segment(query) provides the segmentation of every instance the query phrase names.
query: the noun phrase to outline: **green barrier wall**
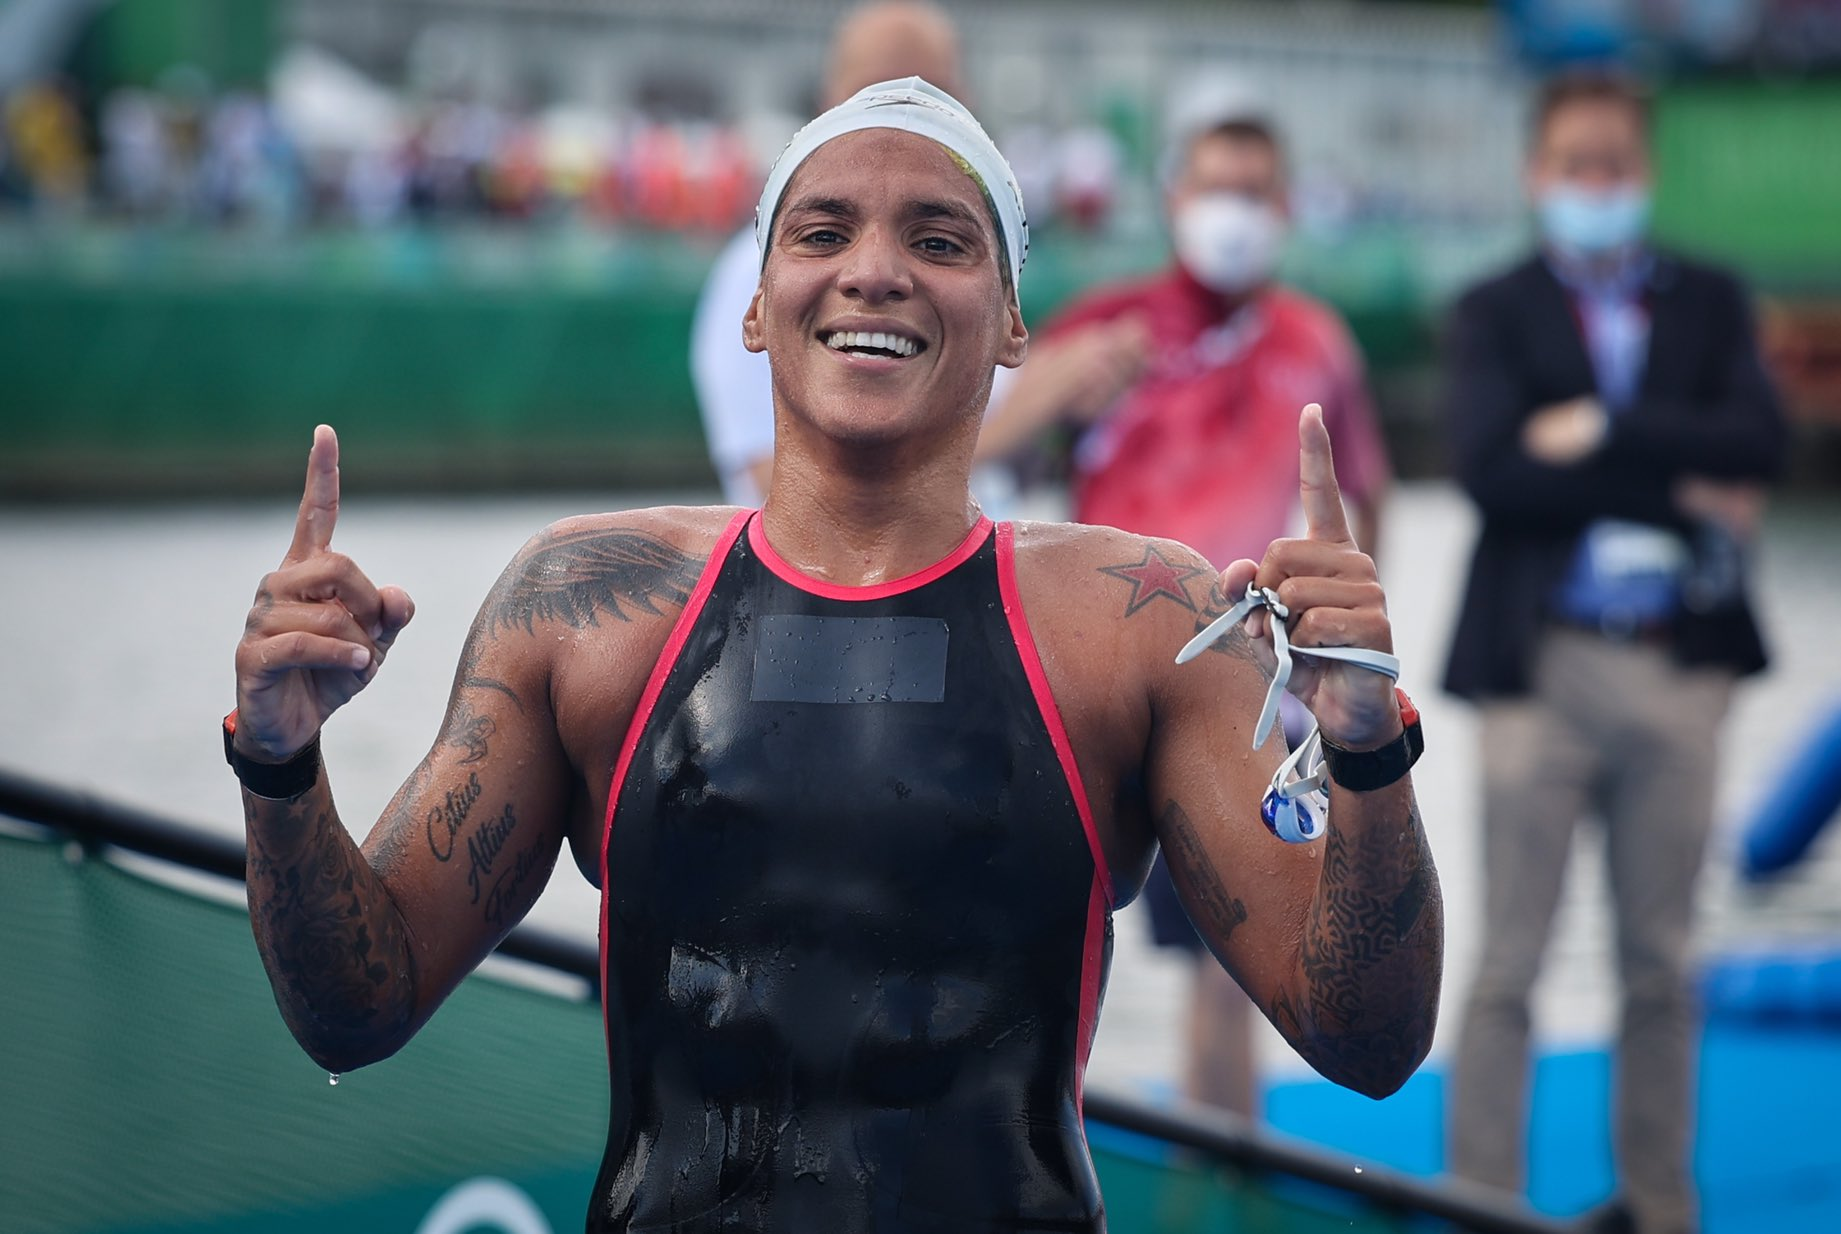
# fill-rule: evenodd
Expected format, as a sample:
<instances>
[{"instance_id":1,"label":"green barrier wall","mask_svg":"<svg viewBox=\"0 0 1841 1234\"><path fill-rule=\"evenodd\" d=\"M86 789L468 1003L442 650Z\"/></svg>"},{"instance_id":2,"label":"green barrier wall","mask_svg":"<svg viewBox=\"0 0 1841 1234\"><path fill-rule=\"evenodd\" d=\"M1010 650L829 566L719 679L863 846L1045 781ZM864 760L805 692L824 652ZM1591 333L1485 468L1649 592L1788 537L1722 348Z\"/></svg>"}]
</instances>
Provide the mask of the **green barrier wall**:
<instances>
[{"instance_id":1,"label":"green barrier wall","mask_svg":"<svg viewBox=\"0 0 1841 1234\"><path fill-rule=\"evenodd\" d=\"M275 49L278 20L276 0L116 0L102 8L88 24L71 55L70 69L98 96L117 85L156 86L175 66L188 66L216 86L260 87L266 80Z\"/></svg>"},{"instance_id":2,"label":"green barrier wall","mask_svg":"<svg viewBox=\"0 0 1841 1234\"><path fill-rule=\"evenodd\" d=\"M412 1046L391 1062L345 1078L336 1088L295 1045L278 1016L242 912L143 880L97 860L70 866L58 845L0 839L0 987L8 991L0 1031L6 1098L0 1120L0 1190L9 1209L0 1226L15 1234L172 1230L414 1230L417 1218L450 1186L483 1173L512 1179L546 1205L556 1229L579 1228L596 1142L605 1134L605 1062L595 1009L486 980L470 980Z\"/></svg>"},{"instance_id":3,"label":"green barrier wall","mask_svg":"<svg viewBox=\"0 0 1841 1234\"><path fill-rule=\"evenodd\" d=\"M1734 82L1676 84L1658 98L1654 124L1657 174L1656 228L1661 236L1681 247L1735 264L1761 284L1784 292L1812 292L1832 296L1841 290L1841 82Z\"/></svg>"},{"instance_id":4,"label":"green barrier wall","mask_svg":"<svg viewBox=\"0 0 1841 1234\"><path fill-rule=\"evenodd\" d=\"M597 1007L477 976L464 984L409 1047L389 1061L343 1078L337 1088L299 1051L279 1020L241 907L203 899L51 842L0 835L0 1143L0 1228L13 1234L537 1234L579 1229L605 1130L605 1059ZM1162 1145L1095 1128L1095 1151L1114 1234L1177 1234L1212 1231L1362 1234L1399 1227L1347 1210L1330 1195L1170 1161ZM473 1214L442 1224L443 1201Z\"/></svg>"},{"instance_id":5,"label":"green barrier wall","mask_svg":"<svg viewBox=\"0 0 1841 1234\"><path fill-rule=\"evenodd\" d=\"M711 483L688 367L689 324L715 244L662 236L535 230L272 237L86 229L58 232L0 227L0 496L292 491L313 424L329 420L341 430L346 474L356 488ZM1428 336L1406 236L1380 231L1295 255L1298 277L1342 307L1377 367L1424 357ZM1023 284L1026 317L1039 324L1080 288L1153 269L1165 259L1160 237L1102 243L1064 235L1038 243Z\"/></svg>"},{"instance_id":6,"label":"green barrier wall","mask_svg":"<svg viewBox=\"0 0 1841 1234\"><path fill-rule=\"evenodd\" d=\"M343 431L350 474L359 485L700 480L708 476L685 357L694 297L710 254L678 243L577 248L526 237L324 237L286 240L97 232L63 236L48 252L19 238L0 257L0 486L19 491L249 490L287 484L315 422L331 421Z\"/></svg>"}]
</instances>

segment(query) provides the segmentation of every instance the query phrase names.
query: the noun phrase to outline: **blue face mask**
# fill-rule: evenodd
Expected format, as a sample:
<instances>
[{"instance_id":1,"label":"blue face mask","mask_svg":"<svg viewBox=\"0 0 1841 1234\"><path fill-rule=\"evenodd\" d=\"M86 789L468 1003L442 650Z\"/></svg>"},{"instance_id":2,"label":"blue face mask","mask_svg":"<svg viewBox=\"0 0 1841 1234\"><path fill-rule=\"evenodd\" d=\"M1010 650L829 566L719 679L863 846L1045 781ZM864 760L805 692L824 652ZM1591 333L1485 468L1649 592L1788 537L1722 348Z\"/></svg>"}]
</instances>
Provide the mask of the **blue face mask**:
<instances>
[{"instance_id":1,"label":"blue face mask","mask_svg":"<svg viewBox=\"0 0 1841 1234\"><path fill-rule=\"evenodd\" d=\"M1544 191L1536 203L1539 226L1547 242L1564 255L1587 258L1602 256L1637 242L1645 234L1651 202L1646 187L1631 185L1605 190L1586 189L1568 183Z\"/></svg>"}]
</instances>

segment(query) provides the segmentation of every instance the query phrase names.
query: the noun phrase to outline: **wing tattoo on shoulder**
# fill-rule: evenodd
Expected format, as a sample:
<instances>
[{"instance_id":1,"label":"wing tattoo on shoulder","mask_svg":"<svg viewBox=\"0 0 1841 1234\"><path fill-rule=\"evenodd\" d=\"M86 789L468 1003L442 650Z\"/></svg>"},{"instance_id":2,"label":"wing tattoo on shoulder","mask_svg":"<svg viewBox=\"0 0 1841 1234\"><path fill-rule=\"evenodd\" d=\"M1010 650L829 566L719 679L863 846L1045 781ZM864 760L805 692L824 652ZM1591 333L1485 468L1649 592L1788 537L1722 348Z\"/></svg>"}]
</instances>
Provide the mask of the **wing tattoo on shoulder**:
<instances>
[{"instance_id":1,"label":"wing tattoo on shoulder","mask_svg":"<svg viewBox=\"0 0 1841 1234\"><path fill-rule=\"evenodd\" d=\"M601 614L627 623L638 613L661 615L660 602L681 608L695 586L703 563L661 540L634 530L612 529L570 533L538 548L509 571L490 612L491 629L519 627L532 634L537 623L560 622L575 629L598 625Z\"/></svg>"}]
</instances>

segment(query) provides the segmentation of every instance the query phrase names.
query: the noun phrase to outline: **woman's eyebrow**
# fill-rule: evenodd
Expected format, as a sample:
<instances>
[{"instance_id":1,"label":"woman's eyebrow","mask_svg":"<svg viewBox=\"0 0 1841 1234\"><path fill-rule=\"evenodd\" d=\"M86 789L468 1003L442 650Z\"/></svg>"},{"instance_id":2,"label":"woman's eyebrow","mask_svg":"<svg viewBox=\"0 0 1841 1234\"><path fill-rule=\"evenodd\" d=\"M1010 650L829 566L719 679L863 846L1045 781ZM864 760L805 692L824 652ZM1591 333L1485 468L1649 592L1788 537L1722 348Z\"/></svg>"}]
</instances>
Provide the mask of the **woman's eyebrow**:
<instances>
[{"instance_id":1,"label":"woman's eyebrow","mask_svg":"<svg viewBox=\"0 0 1841 1234\"><path fill-rule=\"evenodd\" d=\"M807 196L795 200L783 209L783 215L791 215L797 213L811 213L831 215L853 220L859 213L853 204L841 198L817 196Z\"/></svg>"},{"instance_id":2,"label":"woman's eyebrow","mask_svg":"<svg viewBox=\"0 0 1841 1234\"><path fill-rule=\"evenodd\" d=\"M984 216L955 201L926 199L911 202L905 212L910 219L947 218L961 223L975 230L981 230Z\"/></svg>"}]
</instances>

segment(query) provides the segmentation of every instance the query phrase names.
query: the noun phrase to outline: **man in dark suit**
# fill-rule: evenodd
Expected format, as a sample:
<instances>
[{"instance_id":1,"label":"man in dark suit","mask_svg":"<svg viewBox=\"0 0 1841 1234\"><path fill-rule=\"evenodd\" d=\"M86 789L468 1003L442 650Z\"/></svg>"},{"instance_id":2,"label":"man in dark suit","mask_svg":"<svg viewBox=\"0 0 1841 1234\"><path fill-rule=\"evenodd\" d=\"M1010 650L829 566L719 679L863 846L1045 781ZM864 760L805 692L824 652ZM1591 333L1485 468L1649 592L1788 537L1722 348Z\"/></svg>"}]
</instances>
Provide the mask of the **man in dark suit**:
<instances>
[{"instance_id":1,"label":"man in dark suit","mask_svg":"<svg viewBox=\"0 0 1841 1234\"><path fill-rule=\"evenodd\" d=\"M1781 467L1787 431L1758 357L1745 292L1729 274L1655 250L1645 240L1649 196L1648 117L1643 95L1617 77L1583 74L1550 82L1537 107L1526 181L1543 241L1537 255L1466 294L1452 319L1449 417L1458 475L1483 518L1447 672L1446 688L1480 704L1486 833L1483 955L1465 1014L1454 1079L1450 1158L1457 1174L1509 1189L1521 1188L1527 1103L1529 995L1549 933L1576 821L1590 813L1604 822L1623 1003L1615 1096L1620 1222L1645 1233L1693 1230L1698 1219L1689 1165L1695 1023L1686 973L1693 893L1711 820L1718 732L1735 678L1765 665L1764 645L1745 594L1740 561L1762 507L1762 485Z\"/></svg>"}]
</instances>

